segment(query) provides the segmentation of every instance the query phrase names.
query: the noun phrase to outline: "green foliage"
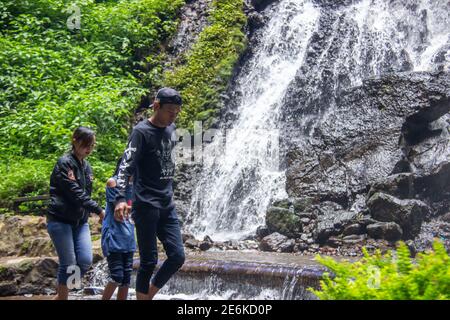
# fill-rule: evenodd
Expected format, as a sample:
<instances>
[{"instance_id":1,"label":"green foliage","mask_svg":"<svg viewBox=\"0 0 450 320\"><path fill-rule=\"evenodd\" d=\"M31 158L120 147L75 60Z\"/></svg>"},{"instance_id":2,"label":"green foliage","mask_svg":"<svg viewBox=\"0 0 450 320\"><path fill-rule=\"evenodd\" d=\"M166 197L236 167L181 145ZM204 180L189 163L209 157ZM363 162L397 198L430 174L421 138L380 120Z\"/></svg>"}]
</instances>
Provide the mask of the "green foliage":
<instances>
[{"instance_id":1,"label":"green foliage","mask_svg":"<svg viewBox=\"0 0 450 320\"><path fill-rule=\"evenodd\" d=\"M97 132L99 149L98 158L105 161L114 161L128 133L129 119L140 98L146 91L142 86L138 77L140 63L139 59L143 49L148 54L176 30L176 11L184 1L142 0L116 1L97 3L92 0L78 2L81 14L81 31L70 31L65 24L70 12L62 13L73 1L54 0L38 1L1 1L2 30L0 60L1 67L0 86L4 89L0 93L0 155L40 158L49 154L60 154L65 151L72 131L78 125L89 126Z\"/></svg>"},{"instance_id":2,"label":"green foliage","mask_svg":"<svg viewBox=\"0 0 450 320\"><path fill-rule=\"evenodd\" d=\"M359 261L352 263L346 261L338 262L329 257L323 258L318 255L317 260L333 272L333 278L329 273L325 274L324 278L321 282L321 290L308 289L323 300L348 300L352 299L363 300L438 300L450 299L450 258L443 244L436 239L431 251L417 254L416 261L410 258L409 248L401 241L396 252L389 252L383 255L378 251L371 256L364 248L364 257Z\"/></svg>"},{"instance_id":3,"label":"green foliage","mask_svg":"<svg viewBox=\"0 0 450 320\"><path fill-rule=\"evenodd\" d=\"M95 174L93 197L103 203L105 181L111 175L117 158L123 151L132 122L133 111L149 88L155 88L165 84L181 90L185 103L178 125L191 128L194 120L203 120L207 125L216 114L219 103L219 94L224 91L238 57L245 47L243 0L214 0L208 26L202 31L192 49L173 70L164 74L165 58L164 45L175 32L178 23L177 14L185 0L20 0L0 0L0 173L3 179L0 183L0 207L7 207L12 198L48 193L49 176L56 160L70 148L70 136L76 127L82 125L90 127L97 133L97 146L89 159ZM74 2L80 8L81 18L80 30L69 30L67 23L74 11Z\"/></svg>"},{"instance_id":4,"label":"green foliage","mask_svg":"<svg viewBox=\"0 0 450 320\"><path fill-rule=\"evenodd\" d=\"M94 158L90 160L90 161L94 174L93 190L92 195L93 199L104 206L105 204L105 188L107 179L110 178L115 168L116 162L115 164L116 158L114 162L109 163L103 162ZM122 149L120 152L124 151Z\"/></svg>"},{"instance_id":5,"label":"green foliage","mask_svg":"<svg viewBox=\"0 0 450 320\"><path fill-rule=\"evenodd\" d=\"M54 161L48 160L36 160L24 158L22 159L15 159L14 161L4 162L0 163L0 175L5 178L0 181L0 207L10 207L12 200L17 197L32 196L43 194L48 194L50 175L56 162L56 157ZM89 161L95 173L93 187L93 198L100 203L104 204L104 193L106 180L110 177L112 172L114 171L115 163L108 163L97 160L94 158Z\"/></svg>"},{"instance_id":6,"label":"green foliage","mask_svg":"<svg viewBox=\"0 0 450 320\"><path fill-rule=\"evenodd\" d=\"M69 30L67 20L75 11L71 9L74 0L0 0L0 131L0 171L3 179L0 183L0 201L4 205L14 197L48 193L49 176L56 159L69 149L70 136L76 127L82 125L90 127L97 133L97 147L90 160L97 178L94 184L94 198L103 200L104 184L112 172L118 156L123 152L131 122L133 111L146 91L142 81L154 81L148 78L141 79L143 72L153 75L160 70L160 62L152 64L142 63L142 57L159 57L160 45L176 31L178 9L184 4L184 0L131 0L105 1L83 0L74 2L80 7L81 19L81 30Z\"/></svg>"},{"instance_id":7,"label":"green foliage","mask_svg":"<svg viewBox=\"0 0 450 320\"><path fill-rule=\"evenodd\" d=\"M37 160L22 158L24 159L15 159L14 161L2 162L0 164L0 175L3 179L0 179L0 207L9 207L11 199L24 196L31 196L48 193L48 183L51 171L54 164L46 160Z\"/></svg>"},{"instance_id":8,"label":"green foliage","mask_svg":"<svg viewBox=\"0 0 450 320\"><path fill-rule=\"evenodd\" d=\"M234 65L245 48L246 40L243 30L246 23L246 17L243 12L243 0L214 0L212 6L212 12L209 18L210 25L201 32L197 41L185 58L186 63L165 74L164 84L178 89L181 93L184 100L184 105L177 123L178 127L193 128L193 122L197 120L208 120L216 115L219 104L219 94L225 90L228 81L231 77Z\"/></svg>"}]
</instances>

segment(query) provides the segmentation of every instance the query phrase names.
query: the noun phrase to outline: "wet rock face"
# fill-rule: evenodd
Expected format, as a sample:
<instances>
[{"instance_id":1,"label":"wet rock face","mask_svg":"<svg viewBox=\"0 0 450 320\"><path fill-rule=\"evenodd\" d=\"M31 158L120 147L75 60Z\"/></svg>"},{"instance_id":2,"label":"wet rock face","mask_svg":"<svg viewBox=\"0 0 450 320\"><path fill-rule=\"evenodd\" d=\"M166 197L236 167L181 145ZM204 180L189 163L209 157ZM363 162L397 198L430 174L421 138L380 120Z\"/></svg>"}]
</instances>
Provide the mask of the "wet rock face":
<instances>
[{"instance_id":1,"label":"wet rock face","mask_svg":"<svg viewBox=\"0 0 450 320\"><path fill-rule=\"evenodd\" d=\"M280 1L278 0L247 0L257 11L261 11L263 10L268 6L273 3Z\"/></svg>"},{"instance_id":2,"label":"wet rock face","mask_svg":"<svg viewBox=\"0 0 450 320\"><path fill-rule=\"evenodd\" d=\"M286 153L287 177L287 190L292 196L321 194L340 203L346 203L352 195L366 190L367 186L392 174L411 171L412 154L404 154L403 127L409 117L420 114L420 119L433 121L450 111L449 94L450 77L447 72L435 75L421 74L413 74L402 76L390 76L380 79L364 81L363 86L346 91L337 100L337 106L314 132L313 140L299 141L297 146L291 145ZM299 110L299 118L304 117ZM444 100L446 108L442 107ZM298 128L302 129L301 125L297 124ZM298 137L291 137L293 141ZM294 115L296 110L291 110Z\"/></svg>"},{"instance_id":3,"label":"wet rock face","mask_svg":"<svg viewBox=\"0 0 450 320\"><path fill-rule=\"evenodd\" d=\"M343 210L343 208L337 204L330 202L323 202L318 208L319 213L317 221L317 225L314 231L313 235L316 242L321 243L325 243L331 236L339 234L343 231L345 227L353 223L356 219L358 213L350 211Z\"/></svg>"},{"instance_id":4,"label":"wet rock face","mask_svg":"<svg viewBox=\"0 0 450 320\"><path fill-rule=\"evenodd\" d=\"M46 224L46 220L44 217L28 216L0 216L0 234L2 235L0 239L0 257L9 256L26 256L30 257L43 256L52 256L56 255L53 245L47 231Z\"/></svg>"},{"instance_id":5,"label":"wet rock face","mask_svg":"<svg viewBox=\"0 0 450 320\"><path fill-rule=\"evenodd\" d=\"M417 193L425 202L429 203L432 209L432 216L438 216L450 211L450 162L448 159L447 161L443 161L433 169L428 172L424 172L417 177L414 182L414 186ZM446 150L450 150L450 149L443 149Z\"/></svg>"},{"instance_id":6,"label":"wet rock face","mask_svg":"<svg viewBox=\"0 0 450 320\"><path fill-rule=\"evenodd\" d=\"M186 5L182 7L180 14L181 19L176 36L171 41L168 46L168 50L170 54L170 57L175 58L189 50L195 42L199 34L208 23L208 18L212 1L213 0L191 0L187 1Z\"/></svg>"},{"instance_id":7,"label":"wet rock face","mask_svg":"<svg viewBox=\"0 0 450 320\"><path fill-rule=\"evenodd\" d=\"M449 161L450 153L449 143L450 121L447 121L450 110L450 73L416 73L393 75L364 81L362 86L344 91L335 99L336 107L329 110L330 114L313 131L309 139L298 139L298 132L307 129L291 117L297 129L293 130L288 121L286 125L290 142L284 143L286 154L287 191L291 197L306 196L318 199L321 203L331 201L340 205L344 211L355 207L358 198L363 197L367 200L380 192L396 198L389 200L383 196L383 205L379 201L373 202L369 205L360 200L356 212L367 214L367 208L376 204L396 209L396 215L387 217L387 210L372 211L372 218L378 221L395 222L402 228L404 239L411 239L418 235L422 221L449 211L450 207L449 177L450 169ZM333 218L329 217L318 224L316 238L319 242L342 231L332 225ZM303 97L296 99L291 94L292 102L285 108L300 121L309 112L297 109ZM333 216L337 218L343 214L337 210ZM425 128L434 133L428 135Z\"/></svg>"},{"instance_id":8,"label":"wet rock face","mask_svg":"<svg viewBox=\"0 0 450 320\"><path fill-rule=\"evenodd\" d=\"M198 164L187 164L180 162L178 162L173 183L174 197L174 201L178 216L180 218L180 222L183 224L186 217L189 211L192 194L195 189L196 184L200 176L201 170L201 166Z\"/></svg>"},{"instance_id":9,"label":"wet rock face","mask_svg":"<svg viewBox=\"0 0 450 320\"><path fill-rule=\"evenodd\" d=\"M309 139L298 139L298 131L307 130L297 122L295 131L287 121L286 126L290 142L285 141L287 190L293 200L299 196L315 199L317 218L314 222L314 242L325 244L331 238L342 244L342 237L338 241L332 237L364 234L380 239L391 241L417 238L421 230L422 223L450 211L450 145L450 99L450 73L414 73L388 76L364 81L362 86L343 91L336 100L336 108L332 108L329 115L313 132ZM296 110L300 97L296 104L286 108L300 119L308 114L305 110ZM370 211L371 223L360 223L358 215L367 215Z\"/></svg>"}]
</instances>

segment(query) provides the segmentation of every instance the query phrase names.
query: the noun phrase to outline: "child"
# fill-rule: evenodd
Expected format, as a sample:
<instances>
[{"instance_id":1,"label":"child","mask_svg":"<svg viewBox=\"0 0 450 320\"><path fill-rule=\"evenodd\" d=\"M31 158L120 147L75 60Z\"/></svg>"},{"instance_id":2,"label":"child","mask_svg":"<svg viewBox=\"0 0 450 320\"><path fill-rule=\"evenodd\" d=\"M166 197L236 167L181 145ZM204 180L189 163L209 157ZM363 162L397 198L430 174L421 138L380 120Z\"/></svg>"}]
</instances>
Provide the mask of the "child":
<instances>
[{"instance_id":1,"label":"child","mask_svg":"<svg viewBox=\"0 0 450 320\"><path fill-rule=\"evenodd\" d=\"M114 219L114 201L117 193L116 186L117 172L121 159L118 160L115 172L112 178L108 179L106 190L106 214L102 226L102 247L103 253L107 260L110 273L110 278L108 283L105 288L102 299L109 300L118 286L119 288L117 296L117 300L126 300L128 295L128 290L130 283L133 264L133 256L136 249L134 230L134 224L129 220L124 220L122 223ZM132 176L128 183L126 190L127 202L131 206L132 188Z\"/></svg>"}]
</instances>

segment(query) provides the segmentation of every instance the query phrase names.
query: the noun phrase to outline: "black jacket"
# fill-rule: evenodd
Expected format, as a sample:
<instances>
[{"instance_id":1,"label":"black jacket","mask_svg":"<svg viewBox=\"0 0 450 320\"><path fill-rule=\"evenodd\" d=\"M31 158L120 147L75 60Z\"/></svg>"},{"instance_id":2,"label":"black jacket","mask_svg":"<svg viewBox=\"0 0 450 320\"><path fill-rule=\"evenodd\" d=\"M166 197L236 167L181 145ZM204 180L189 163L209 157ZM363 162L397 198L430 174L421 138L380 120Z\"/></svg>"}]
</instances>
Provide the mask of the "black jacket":
<instances>
[{"instance_id":1,"label":"black jacket","mask_svg":"<svg viewBox=\"0 0 450 320\"><path fill-rule=\"evenodd\" d=\"M91 212L98 214L102 213L102 208L91 198L93 175L92 170L89 164L85 159L82 164L72 152L59 158L54 168L50 178L50 202L48 210L48 219L68 223L74 225L79 225L86 222Z\"/></svg>"}]
</instances>

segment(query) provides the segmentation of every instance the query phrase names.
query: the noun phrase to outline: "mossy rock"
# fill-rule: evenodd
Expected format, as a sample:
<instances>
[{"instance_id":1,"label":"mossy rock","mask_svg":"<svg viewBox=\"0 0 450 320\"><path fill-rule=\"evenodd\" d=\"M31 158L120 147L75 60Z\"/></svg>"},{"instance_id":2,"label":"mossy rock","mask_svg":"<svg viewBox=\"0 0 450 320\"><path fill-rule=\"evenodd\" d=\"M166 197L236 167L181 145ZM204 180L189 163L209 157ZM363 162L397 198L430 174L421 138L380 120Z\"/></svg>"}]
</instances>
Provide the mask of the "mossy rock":
<instances>
[{"instance_id":1,"label":"mossy rock","mask_svg":"<svg viewBox=\"0 0 450 320\"><path fill-rule=\"evenodd\" d=\"M26 239L22 244L19 251L19 256L37 257L40 256L56 256L56 252L53 243L49 237L38 237L34 238Z\"/></svg>"},{"instance_id":2,"label":"mossy rock","mask_svg":"<svg viewBox=\"0 0 450 320\"><path fill-rule=\"evenodd\" d=\"M55 252L50 238L47 231L45 219L44 217L25 216L11 216L9 217L0 217L0 232L2 236L0 239L0 255L5 256L26 256L30 257L43 256L54 256Z\"/></svg>"},{"instance_id":3,"label":"mossy rock","mask_svg":"<svg viewBox=\"0 0 450 320\"><path fill-rule=\"evenodd\" d=\"M292 238L299 237L302 231L302 225L299 217L291 210L279 207L270 207L266 215L266 224L270 232L277 232L288 237Z\"/></svg>"},{"instance_id":4,"label":"mossy rock","mask_svg":"<svg viewBox=\"0 0 450 320\"><path fill-rule=\"evenodd\" d=\"M311 212L313 208L313 205L318 203L318 200L312 197L304 197L300 198L296 198L293 200L293 204L295 213L299 215L300 213L305 212Z\"/></svg>"},{"instance_id":5,"label":"mossy rock","mask_svg":"<svg viewBox=\"0 0 450 320\"><path fill-rule=\"evenodd\" d=\"M282 199L284 200L280 200L273 202L272 206L275 207L287 209L290 209L292 205L292 201L289 199Z\"/></svg>"}]
</instances>

